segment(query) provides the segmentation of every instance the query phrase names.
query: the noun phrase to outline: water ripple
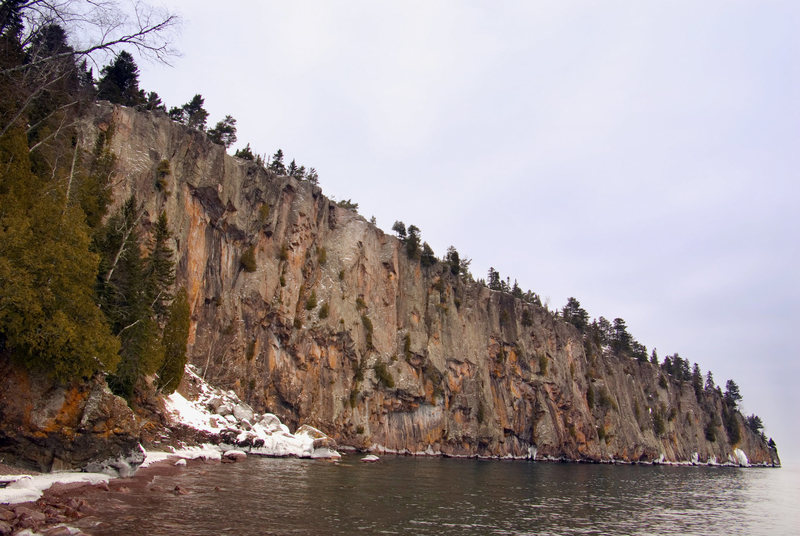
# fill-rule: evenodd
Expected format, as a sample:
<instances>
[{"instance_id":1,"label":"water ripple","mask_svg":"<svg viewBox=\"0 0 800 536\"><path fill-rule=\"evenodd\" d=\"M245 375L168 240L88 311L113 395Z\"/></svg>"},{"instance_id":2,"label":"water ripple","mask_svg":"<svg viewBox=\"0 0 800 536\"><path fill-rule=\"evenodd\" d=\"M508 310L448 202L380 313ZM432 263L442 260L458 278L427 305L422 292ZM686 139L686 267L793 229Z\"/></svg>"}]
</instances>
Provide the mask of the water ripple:
<instances>
[{"instance_id":1,"label":"water ripple","mask_svg":"<svg viewBox=\"0 0 800 536\"><path fill-rule=\"evenodd\" d=\"M511 535L554 534L565 535L624 534L634 535L791 534L800 523L796 509L800 495L798 474L787 469L754 469L586 465L390 457L383 458L379 464L361 464L350 458L338 465L307 460L251 458L233 465L191 465L176 475L155 478L154 485L166 490L178 485L190 493L178 496L144 490L125 494L107 494L100 517L81 521L83 529L98 536L131 533L173 536L235 534L304 535L318 534Z\"/></svg>"}]
</instances>

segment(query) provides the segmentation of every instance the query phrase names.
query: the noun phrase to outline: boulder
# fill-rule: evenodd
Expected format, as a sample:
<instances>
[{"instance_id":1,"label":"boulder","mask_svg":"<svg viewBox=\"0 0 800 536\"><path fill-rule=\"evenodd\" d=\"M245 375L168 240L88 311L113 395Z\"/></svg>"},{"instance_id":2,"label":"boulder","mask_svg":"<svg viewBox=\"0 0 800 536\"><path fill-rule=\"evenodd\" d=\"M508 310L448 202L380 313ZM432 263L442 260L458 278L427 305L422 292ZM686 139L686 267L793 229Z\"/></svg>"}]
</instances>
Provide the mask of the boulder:
<instances>
[{"instance_id":1,"label":"boulder","mask_svg":"<svg viewBox=\"0 0 800 536\"><path fill-rule=\"evenodd\" d=\"M246 453L240 450L229 450L223 453L223 457L235 461L239 461L243 460L247 457Z\"/></svg>"},{"instance_id":2,"label":"boulder","mask_svg":"<svg viewBox=\"0 0 800 536\"><path fill-rule=\"evenodd\" d=\"M239 421L245 420L252 421L254 413L252 409L248 406L244 404L238 404L233 407L233 414L235 418Z\"/></svg>"},{"instance_id":3,"label":"boulder","mask_svg":"<svg viewBox=\"0 0 800 536\"><path fill-rule=\"evenodd\" d=\"M222 404L218 405L215 411L219 415L223 417L227 417L233 413L233 408L231 404L227 403Z\"/></svg>"},{"instance_id":4,"label":"boulder","mask_svg":"<svg viewBox=\"0 0 800 536\"><path fill-rule=\"evenodd\" d=\"M296 430L295 435L300 436L304 435L312 438L313 442L312 445L314 449L328 449L335 450L337 446L336 441L319 430L308 425L302 425Z\"/></svg>"},{"instance_id":5,"label":"boulder","mask_svg":"<svg viewBox=\"0 0 800 536\"><path fill-rule=\"evenodd\" d=\"M208 402L208 406L209 410L215 413L217 413L220 406L224 403L222 399L220 397L216 397L214 398Z\"/></svg>"}]
</instances>

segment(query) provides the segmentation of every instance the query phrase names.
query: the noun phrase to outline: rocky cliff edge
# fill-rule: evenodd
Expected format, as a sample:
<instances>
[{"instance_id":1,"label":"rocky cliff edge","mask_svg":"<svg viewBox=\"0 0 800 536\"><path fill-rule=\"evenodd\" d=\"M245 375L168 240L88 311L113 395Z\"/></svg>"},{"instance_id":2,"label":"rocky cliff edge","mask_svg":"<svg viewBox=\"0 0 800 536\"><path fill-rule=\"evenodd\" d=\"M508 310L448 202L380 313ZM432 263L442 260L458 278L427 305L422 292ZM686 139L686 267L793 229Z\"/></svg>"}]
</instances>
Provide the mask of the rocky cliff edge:
<instances>
[{"instance_id":1,"label":"rocky cliff edge","mask_svg":"<svg viewBox=\"0 0 800 536\"><path fill-rule=\"evenodd\" d=\"M174 236L178 284L187 287L191 307L190 360L207 380L233 390L259 412L271 412L293 426L307 424L323 430L340 444L371 451L598 461L653 461L740 462L742 453L750 464L776 464L778 455L735 414L741 440L731 445L723 428L717 425L714 442L706 439L708 423L718 423L724 405L717 392L696 395L691 386L668 377L656 366L613 354L609 349L593 345L576 329L542 308L453 275L441 262L426 268L406 255L402 244L351 210L337 206L312 183L270 173L257 163L228 156L222 146L211 143L204 133L171 122L166 116L100 103L84 123L82 145L91 147L99 131L114 128L111 149L118 156L114 192L116 206L133 193L146 205L145 231L164 210ZM252 247L255 263L253 272L244 268L241 256ZM158 174L161 162L169 162L169 175Z\"/></svg>"}]
</instances>

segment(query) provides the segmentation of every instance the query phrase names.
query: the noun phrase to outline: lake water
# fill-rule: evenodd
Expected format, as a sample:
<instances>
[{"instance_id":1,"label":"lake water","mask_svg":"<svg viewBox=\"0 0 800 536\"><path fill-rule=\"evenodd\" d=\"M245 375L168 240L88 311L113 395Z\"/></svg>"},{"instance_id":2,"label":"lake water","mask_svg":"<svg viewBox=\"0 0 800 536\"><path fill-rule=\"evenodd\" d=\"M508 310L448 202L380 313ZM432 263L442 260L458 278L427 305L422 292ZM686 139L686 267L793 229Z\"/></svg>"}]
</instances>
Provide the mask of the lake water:
<instances>
[{"instance_id":1,"label":"lake water","mask_svg":"<svg viewBox=\"0 0 800 536\"><path fill-rule=\"evenodd\" d=\"M358 456L348 456L339 464L321 461L251 457L236 464L193 464L166 474L148 477L148 484L124 493L107 492L96 504L103 514L81 520L78 525L92 535L144 534L151 535L337 535L370 534L435 535L520 535L537 534L715 535L719 534L768 535L800 534L800 472L794 469L625 466L465 460L437 458L386 457L376 464L361 463ZM180 496L169 491L177 485L187 493Z\"/></svg>"}]
</instances>

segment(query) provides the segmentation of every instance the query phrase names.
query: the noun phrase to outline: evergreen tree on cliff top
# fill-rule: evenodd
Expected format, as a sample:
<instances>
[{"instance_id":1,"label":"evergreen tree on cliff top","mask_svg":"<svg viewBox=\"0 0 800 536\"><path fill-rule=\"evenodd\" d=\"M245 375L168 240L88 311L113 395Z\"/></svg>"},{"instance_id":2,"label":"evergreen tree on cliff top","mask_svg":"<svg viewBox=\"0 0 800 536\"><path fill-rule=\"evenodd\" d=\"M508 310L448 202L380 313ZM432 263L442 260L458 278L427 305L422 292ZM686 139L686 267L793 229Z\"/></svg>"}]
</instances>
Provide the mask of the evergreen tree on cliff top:
<instances>
[{"instance_id":1,"label":"evergreen tree on cliff top","mask_svg":"<svg viewBox=\"0 0 800 536\"><path fill-rule=\"evenodd\" d=\"M212 142L223 145L227 148L237 141L237 136L236 119L229 115L226 115L224 119L216 124L213 128L208 130L208 137Z\"/></svg>"},{"instance_id":2,"label":"evergreen tree on cliff top","mask_svg":"<svg viewBox=\"0 0 800 536\"><path fill-rule=\"evenodd\" d=\"M144 102L143 96L140 91L138 78L139 70L131 54L123 50L116 57L112 63L104 67L101 72L101 77L97 85L97 97L111 102L128 106L134 106Z\"/></svg>"}]
</instances>

